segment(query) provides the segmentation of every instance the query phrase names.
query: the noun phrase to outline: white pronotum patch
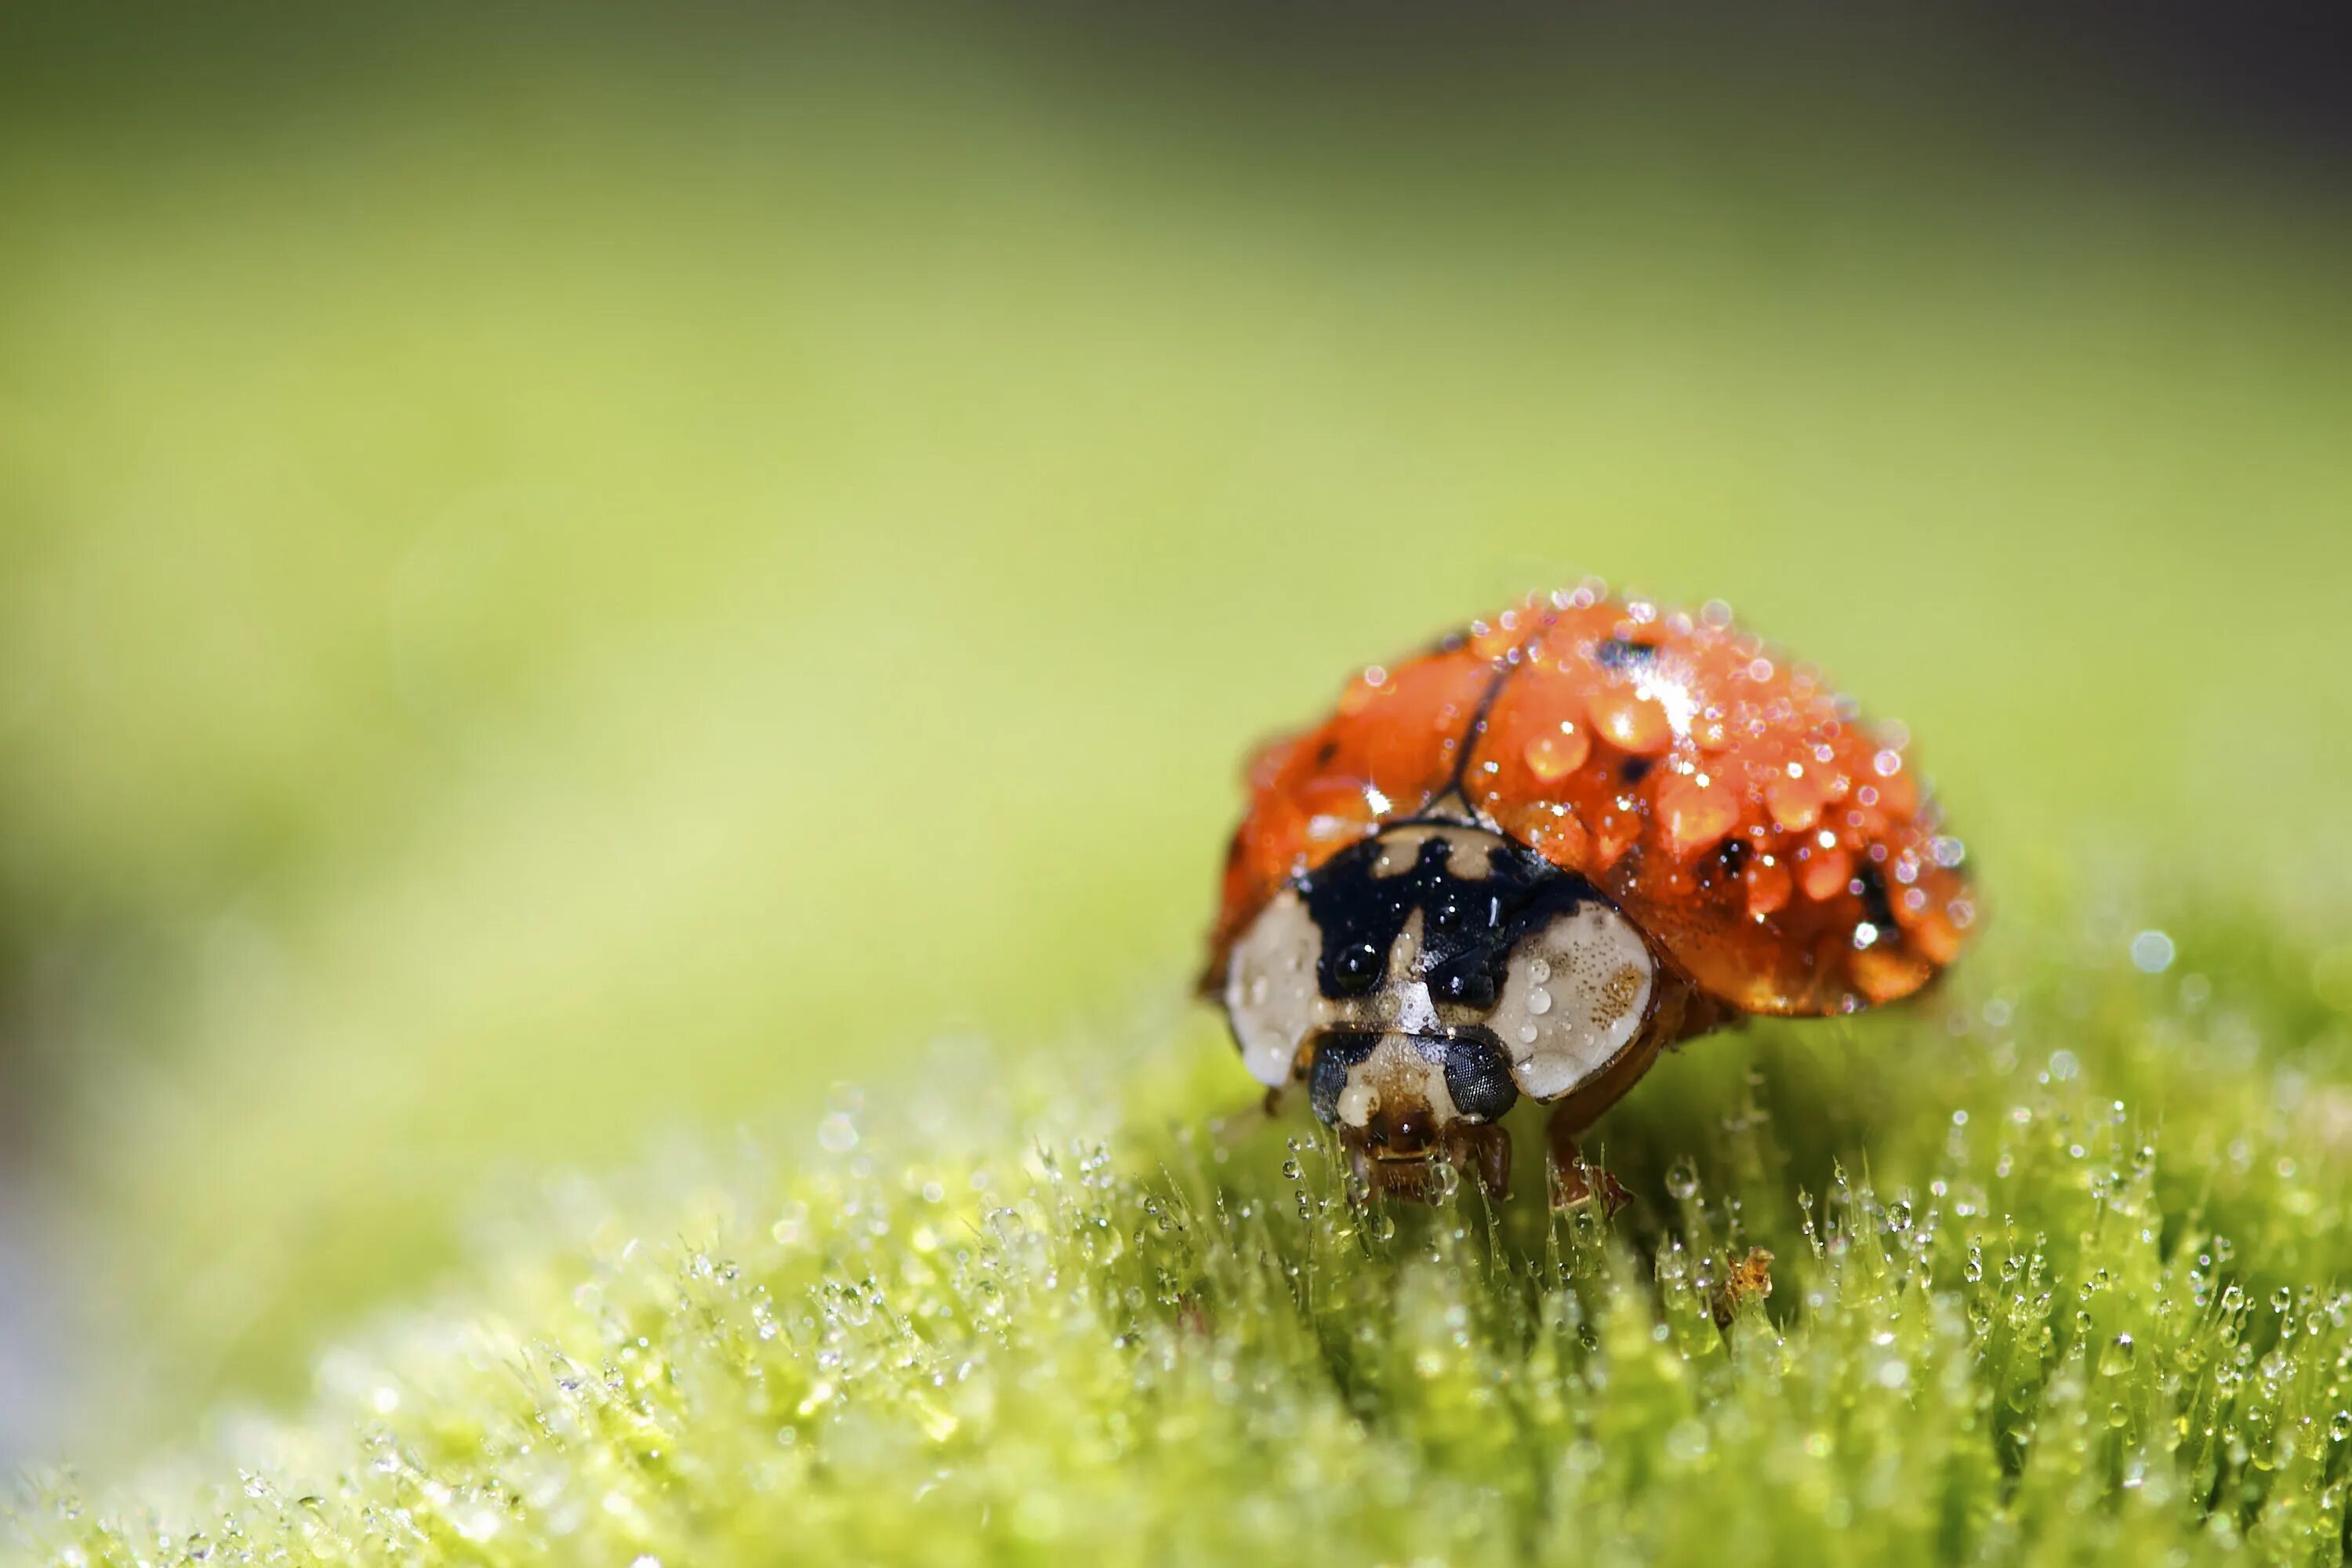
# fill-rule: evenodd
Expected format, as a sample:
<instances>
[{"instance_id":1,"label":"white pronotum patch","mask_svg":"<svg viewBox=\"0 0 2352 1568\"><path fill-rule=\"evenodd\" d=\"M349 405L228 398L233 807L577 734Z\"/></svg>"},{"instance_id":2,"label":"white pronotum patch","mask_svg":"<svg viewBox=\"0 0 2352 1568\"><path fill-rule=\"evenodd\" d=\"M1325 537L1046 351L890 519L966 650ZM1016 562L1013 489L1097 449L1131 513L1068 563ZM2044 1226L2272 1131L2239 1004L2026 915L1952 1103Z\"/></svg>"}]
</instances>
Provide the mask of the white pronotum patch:
<instances>
[{"instance_id":1,"label":"white pronotum patch","mask_svg":"<svg viewBox=\"0 0 2352 1568\"><path fill-rule=\"evenodd\" d=\"M1316 972L1321 945L1318 930L1296 889L1284 889L1268 905L1234 946L1229 962L1225 1002L1246 1069L1258 1082L1276 1089L1291 1080L1297 1050L1323 1016Z\"/></svg>"},{"instance_id":2,"label":"white pronotum patch","mask_svg":"<svg viewBox=\"0 0 2352 1568\"><path fill-rule=\"evenodd\" d=\"M1423 917L1416 911L1399 933L1389 954L1386 982L1365 997L1336 1000L1322 996L1317 978L1322 935L1297 889L1282 890L1236 942L1230 960L1224 999L1247 1070L1260 1083L1278 1088L1293 1078L1300 1048L1311 1036L1329 1027L1436 1034L1444 1022L1419 970Z\"/></svg>"},{"instance_id":3,"label":"white pronotum patch","mask_svg":"<svg viewBox=\"0 0 2352 1568\"><path fill-rule=\"evenodd\" d=\"M1620 912L1598 901L1582 904L1524 942L1511 955L1498 1004L1486 1021L1511 1058L1513 1078L1522 1092L1538 1100L1558 1100L1601 1070L1635 1037L1646 1018L1655 986L1655 962L1639 931Z\"/></svg>"},{"instance_id":4,"label":"white pronotum patch","mask_svg":"<svg viewBox=\"0 0 2352 1568\"><path fill-rule=\"evenodd\" d=\"M1487 862L1502 840L1482 830L1444 824L1415 824L1388 829L1381 837L1370 872L1376 879L1401 875L1412 869L1426 843L1433 839L1445 844L1452 875L1466 879L1475 879L1489 874Z\"/></svg>"}]
</instances>

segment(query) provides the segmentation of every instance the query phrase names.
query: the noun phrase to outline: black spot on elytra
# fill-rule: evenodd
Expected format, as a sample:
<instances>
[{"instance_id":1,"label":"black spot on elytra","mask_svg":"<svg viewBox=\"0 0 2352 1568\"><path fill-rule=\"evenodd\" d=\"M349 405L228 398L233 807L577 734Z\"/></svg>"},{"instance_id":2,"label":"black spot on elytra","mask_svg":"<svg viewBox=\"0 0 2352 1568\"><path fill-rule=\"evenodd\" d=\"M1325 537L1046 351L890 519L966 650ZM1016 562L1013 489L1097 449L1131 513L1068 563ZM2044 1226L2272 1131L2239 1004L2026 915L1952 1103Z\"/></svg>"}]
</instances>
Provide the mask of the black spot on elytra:
<instances>
[{"instance_id":1,"label":"black spot on elytra","mask_svg":"<svg viewBox=\"0 0 2352 1568\"><path fill-rule=\"evenodd\" d=\"M1339 747L1338 740L1327 739L1318 747L1314 761L1316 766L1320 767L1328 764L1337 756Z\"/></svg>"},{"instance_id":2,"label":"black spot on elytra","mask_svg":"<svg viewBox=\"0 0 2352 1568\"><path fill-rule=\"evenodd\" d=\"M1423 915L1419 972L1434 999L1486 1012L1498 1001L1509 952L1516 943L1559 915L1601 897L1584 879L1560 871L1529 851L1513 845L1494 855L1486 876L1455 876L1448 842L1436 836L1423 841L1412 868L1389 876L1373 875L1383 850L1379 837L1360 841L1298 881L1298 889L1322 937L1317 976L1323 995L1337 998L1365 995L1383 980L1393 944L1416 910Z\"/></svg>"},{"instance_id":3,"label":"black spot on elytra","mask_svg":"<svg viewBox=\"0 0 2352 1568\"><path fill-rule=\"evenodd\" d=\"M1594 650L1595 660L1604 668L1613 671L1643 667L1656 656L1657 648L1655 645L1618 637L1611 637L1597 644Z\"/></svg>"},{"instance_id":4,"label":"black spot on elytra","mask_svg":"<svg viewBox=\"0 0 2352 1568\"><path fill-rule=\"evenodd\" d=\"M1900 935L1884 877L1879 866L1866 861L1856 874L1866 918L1880 931L1882 940L1892 941Z\"/></svg>"},{"instance_id":5,"label":"black spot on elytra","mask_svg":"<svg viewBox=\"0 0 2352 1568\"><path fill-rule=\"evenodd\" d=\"M1627 758L1621 767L1621 779L1628 785L1638 784L1651 770L1654 764L1652 759L1635 756Z\"/></svg>"}]
</instances>

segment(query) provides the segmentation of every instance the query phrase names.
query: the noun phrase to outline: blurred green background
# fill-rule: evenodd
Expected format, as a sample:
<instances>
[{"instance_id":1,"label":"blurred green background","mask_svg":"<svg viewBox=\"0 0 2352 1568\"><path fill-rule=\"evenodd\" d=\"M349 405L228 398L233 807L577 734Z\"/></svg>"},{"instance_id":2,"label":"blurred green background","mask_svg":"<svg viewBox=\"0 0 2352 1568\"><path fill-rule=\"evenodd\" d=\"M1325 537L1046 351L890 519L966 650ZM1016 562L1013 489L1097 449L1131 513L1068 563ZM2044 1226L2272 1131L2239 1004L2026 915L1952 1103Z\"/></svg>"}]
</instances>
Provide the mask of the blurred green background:
<instances>
[{"instance_id":1,"label":"blurred green background","mask_svg":"<svg viewBox=\"0 0 2352 1568\"><path fill-rule=\"evenodd\" d=\"M213 1397L284 1399L321 1337L428 1286L499 1172L625 1163L674 1131L799 1125L836 1081L884 1084L942 1036L1023 1049L1182 1017L1181 1049L1223 1048L1183 1002L1247 745L1313 711L1349 670L1523 590L1590 572L1685 601L1718 595L1912 728L1993 893L2110 868L2333 919L2352 853L2352 689L2342 631L2352 566L2352 207L2341 145L2203 90L2192 41L2137 62L2020 18L1740 20L1340 13L435 11L338 18L224 8L8 15L0 56L0 1445L138 1447Z\"/></svg>"}]
</instances>

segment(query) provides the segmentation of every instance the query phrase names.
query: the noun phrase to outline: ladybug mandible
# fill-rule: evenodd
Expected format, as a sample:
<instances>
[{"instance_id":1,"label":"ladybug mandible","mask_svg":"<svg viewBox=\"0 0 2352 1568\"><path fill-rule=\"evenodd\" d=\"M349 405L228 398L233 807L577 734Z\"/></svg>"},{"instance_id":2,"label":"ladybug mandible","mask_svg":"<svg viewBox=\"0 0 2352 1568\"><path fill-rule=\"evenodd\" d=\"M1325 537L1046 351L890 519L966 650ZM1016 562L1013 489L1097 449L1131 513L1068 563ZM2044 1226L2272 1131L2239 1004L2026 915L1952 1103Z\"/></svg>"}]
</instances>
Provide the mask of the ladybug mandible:
<instances>
[{"instance_id":1,"label":"ladybug mandible","mask_svg":"<svg viewBox=\"0 0 2352 1568\"><path fill-rule=\"evenodd\" d=\"M1851 1012L1912 995L1956 958L1977 915L1958 840L1942 834L1899 727L1872 729L1813 672L1738 629L1720 603L1693 617L1587 584L1476 621L1407 663L1365 668L1319 725L1263 749L1248 766L1249 807L1232 842L1202 992L1223 1005L1245 1066L1275 1103L1298 1081L1371 1192L1427 1197L1443 1159L1472 1172L1496 1194L1507 1188L1511 1143L1499 1121L1521 1097L1553 1105L1549 1135L1555 1204L1622 1196L1581 1161L1577 1139L1670 1046L1750 1014L1808 1016Z\"/></svg>"}]
</instances>

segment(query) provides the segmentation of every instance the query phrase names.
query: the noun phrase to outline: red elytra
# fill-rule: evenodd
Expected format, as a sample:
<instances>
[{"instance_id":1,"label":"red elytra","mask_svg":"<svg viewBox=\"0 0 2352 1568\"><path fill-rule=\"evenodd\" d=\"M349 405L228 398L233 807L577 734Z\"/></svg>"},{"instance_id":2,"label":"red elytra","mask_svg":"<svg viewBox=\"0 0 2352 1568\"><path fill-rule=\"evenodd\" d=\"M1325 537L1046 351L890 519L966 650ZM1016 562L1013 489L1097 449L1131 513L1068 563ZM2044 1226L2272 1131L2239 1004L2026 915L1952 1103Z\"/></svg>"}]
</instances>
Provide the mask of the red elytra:
<instances>
[{"instance_id":1,"label":"red elytra","mask_svg":"<svg viewBox=\"0 0 2352 1568\"><path fill-rule=\"evenodd\" d=\"M1219 992L1232 945L1284 884L1383 826L1418 816L1452 793L1482 822L1599 887L1707 995L1738 1012L1795 1016L1850 1012L1917 992L1957 955L1977 917L1958 841L1943 834L1900 730L1870 728L1817 675L1735 626L1718 605L1696 617L1585 588L1533 597L1398 665L1365 668L1319 725L1261 750L1248 768L1249 807L1232 842L1203 991Z\"/></svg>"}]
</instances>

